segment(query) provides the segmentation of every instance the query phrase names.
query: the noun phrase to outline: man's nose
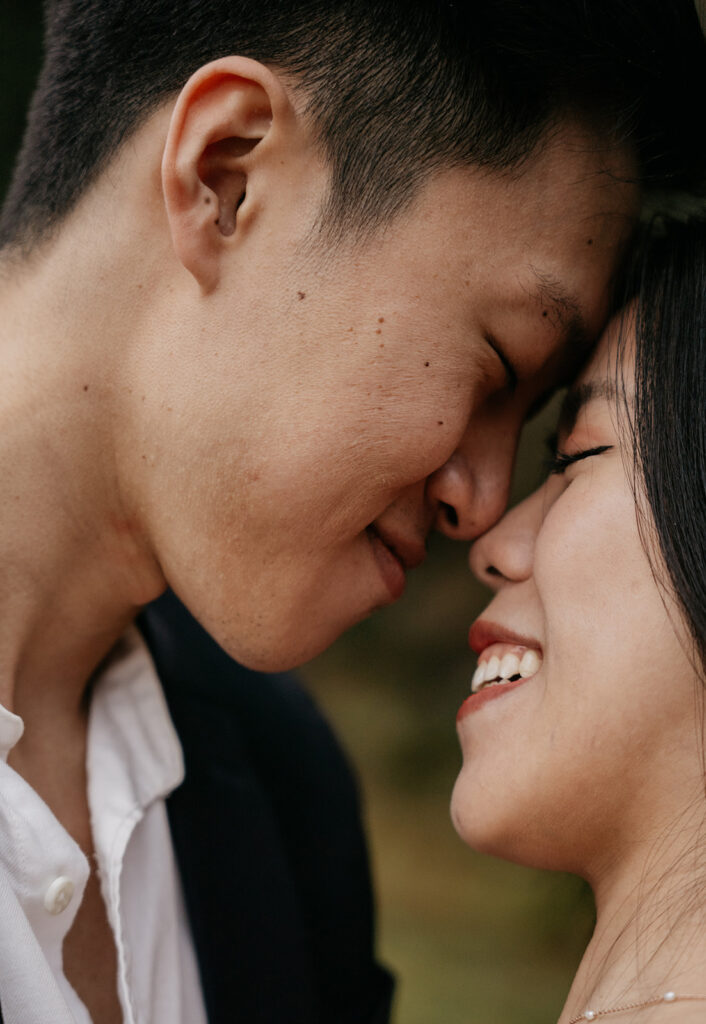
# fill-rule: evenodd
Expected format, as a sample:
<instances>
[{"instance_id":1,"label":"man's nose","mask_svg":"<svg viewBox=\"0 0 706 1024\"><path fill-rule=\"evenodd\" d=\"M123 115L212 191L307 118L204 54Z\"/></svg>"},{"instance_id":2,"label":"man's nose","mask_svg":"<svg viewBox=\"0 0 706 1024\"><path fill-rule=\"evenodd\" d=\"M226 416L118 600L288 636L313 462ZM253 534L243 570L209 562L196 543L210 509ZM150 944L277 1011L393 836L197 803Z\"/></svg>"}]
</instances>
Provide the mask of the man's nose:
<instances>
[{"instance_id":1,"label":"man's nose","mask_svg":"<svg viewBox=\"0 0 706 1024\"><path fill-rule=\"evenodd\" d=\"M500 518L507 504L516 444L516 431L506 427L499 431L488 432L481 430L469 433L443 466L433 473L427 481L427 499L435 509L434 526L448 537L460 540L472 540L484 533Z\"/></svg>"}]
</instances>

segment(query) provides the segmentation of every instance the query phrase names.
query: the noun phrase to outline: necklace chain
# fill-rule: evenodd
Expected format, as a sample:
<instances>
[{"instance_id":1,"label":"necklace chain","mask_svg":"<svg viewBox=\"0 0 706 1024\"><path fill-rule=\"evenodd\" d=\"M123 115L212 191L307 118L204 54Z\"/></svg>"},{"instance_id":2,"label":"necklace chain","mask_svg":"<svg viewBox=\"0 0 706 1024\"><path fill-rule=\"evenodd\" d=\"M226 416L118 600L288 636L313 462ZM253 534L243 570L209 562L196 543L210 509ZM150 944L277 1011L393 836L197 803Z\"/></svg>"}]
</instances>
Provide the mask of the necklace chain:
<instances>
[{"instance_id":1,"label":"necklace chain","mask_svg":"<svg viewBox=\"0 0 706 1024\"><path fill-rule=\"evenodd\" d=\"M568 1024L581 1024L585 1021L592 1021L598 1018L613 1014L646 1008L665 1003L671 1003L679 1001L706 1001L706 996L677 995L674 991L668 991L661 995L655 996L643 1002L625 1004L606 1009L600 1009L596 1010L588 1009L570 1020Z\"/></svg>"}]
</instances>

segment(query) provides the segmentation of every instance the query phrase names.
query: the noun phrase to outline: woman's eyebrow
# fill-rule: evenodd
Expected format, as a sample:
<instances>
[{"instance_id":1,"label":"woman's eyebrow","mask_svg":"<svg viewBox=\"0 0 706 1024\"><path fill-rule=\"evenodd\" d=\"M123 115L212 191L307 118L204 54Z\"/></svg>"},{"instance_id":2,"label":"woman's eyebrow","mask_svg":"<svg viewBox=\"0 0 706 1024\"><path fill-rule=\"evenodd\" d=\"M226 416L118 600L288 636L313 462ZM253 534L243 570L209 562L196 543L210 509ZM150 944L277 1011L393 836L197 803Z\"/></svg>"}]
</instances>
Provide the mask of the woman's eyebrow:
<instances>
[{"instance_id":1,"label":"woman's eyebrow","mask_svg":"<svg viewBox=\"0 0 706 1024\"><path fill-rule=\"evenodd\" d=\"M607 379L591 381L576 385L569 389L563 401L559 419L558 429L561 434L569 434L573 428L579 413L586 405L592 401L600 399L611 401L615 401L617 397L617 390L614 381Z\"/></svg>"}]
</instances>

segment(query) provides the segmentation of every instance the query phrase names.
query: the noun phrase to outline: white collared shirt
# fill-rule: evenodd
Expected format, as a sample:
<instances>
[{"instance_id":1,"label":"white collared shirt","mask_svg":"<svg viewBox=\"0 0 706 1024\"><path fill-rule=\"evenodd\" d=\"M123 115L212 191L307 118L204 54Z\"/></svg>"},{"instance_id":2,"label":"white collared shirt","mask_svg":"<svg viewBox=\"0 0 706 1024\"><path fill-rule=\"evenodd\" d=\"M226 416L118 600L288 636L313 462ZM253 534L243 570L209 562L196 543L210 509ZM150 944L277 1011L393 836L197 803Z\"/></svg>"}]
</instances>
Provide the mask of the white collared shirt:
<instances>
[{"instance_id":1,"label":"white collared shirt","mask_svg":"<svg viewBox=\"0 0 706 1024\"><path fill-rule=\"evenodd\" d=\"M125 1024L207 1024L198 972L167 820L165 797L184 779L182 753L151 658L136 628L130 630L117 653L94 684L89 716L87 753L88 797L98 872L118 957L118 994ZM81 902L90 869L85 855L39 796L7 763L7 756L24 731L22 720L0 705L0 1003L4 1024L90 1024L90 1015L62 971L62 944Z\"/></svg>"}]
</instances>

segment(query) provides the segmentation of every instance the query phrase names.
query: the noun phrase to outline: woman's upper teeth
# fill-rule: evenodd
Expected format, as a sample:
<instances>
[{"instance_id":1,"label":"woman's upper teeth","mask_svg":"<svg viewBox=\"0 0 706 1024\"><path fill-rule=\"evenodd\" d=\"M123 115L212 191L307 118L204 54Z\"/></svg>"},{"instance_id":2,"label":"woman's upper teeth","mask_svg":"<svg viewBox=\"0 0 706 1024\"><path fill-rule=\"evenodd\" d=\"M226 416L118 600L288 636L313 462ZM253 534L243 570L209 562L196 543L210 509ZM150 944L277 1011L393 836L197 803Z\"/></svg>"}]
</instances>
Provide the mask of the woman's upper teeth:
<instances>
[{"instance_id":1,"label":"woman's upper teeth","mask_svg":"<svg viewBox=\"0 0 706 1024\"><path fill-rule=\"evenodd\" d=\"M472 679L471 691L475 693L487 685L505 683L514 678L529 678L537 673L542 663L542 656L539 651L515 645L494 644L484 650Z\"/></svg>"}]
</instances>

